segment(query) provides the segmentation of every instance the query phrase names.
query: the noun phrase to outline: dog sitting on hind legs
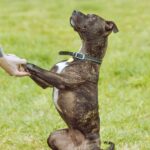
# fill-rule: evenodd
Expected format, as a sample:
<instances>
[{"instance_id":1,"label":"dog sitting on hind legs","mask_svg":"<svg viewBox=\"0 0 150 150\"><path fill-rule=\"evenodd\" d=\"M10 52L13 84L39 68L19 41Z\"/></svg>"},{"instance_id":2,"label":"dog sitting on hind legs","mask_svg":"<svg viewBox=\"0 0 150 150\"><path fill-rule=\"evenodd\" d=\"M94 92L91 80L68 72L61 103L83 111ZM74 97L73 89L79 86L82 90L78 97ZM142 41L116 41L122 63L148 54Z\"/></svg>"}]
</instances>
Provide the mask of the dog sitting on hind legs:
<instances>
[{"instance_id":1,"label":"dog sitting on hind legs","mask_svg":"<svg viewBox=\"0 0 150 150\"><path fill-rule=\"evenodd\" d=\"M33 64L28 63L24 68L31 74L31 78L42 88L53 87L54 91L54 103L58 112L62 118L68 126L68 128L56 131L51 133L47 141L49 146L53 150L101 150L100 135L100 122L98 108L98 86L99 72L102 61L106 51L108 38L111 32L117 33L118 29L116 25L113 21L108 21L94 14L88 14L86 15L81 12L74 10L70 18L70 23L73 28L79 35L82 41L82 46L79 52L75 52L61 51L60 54L72 56L73 59L68 61L62 61L58 63L49 71L41 68ZM106 142L106 144L110 144L109 150L114 150L114 144L111 142Z\"/></svg>"}]
</instances>

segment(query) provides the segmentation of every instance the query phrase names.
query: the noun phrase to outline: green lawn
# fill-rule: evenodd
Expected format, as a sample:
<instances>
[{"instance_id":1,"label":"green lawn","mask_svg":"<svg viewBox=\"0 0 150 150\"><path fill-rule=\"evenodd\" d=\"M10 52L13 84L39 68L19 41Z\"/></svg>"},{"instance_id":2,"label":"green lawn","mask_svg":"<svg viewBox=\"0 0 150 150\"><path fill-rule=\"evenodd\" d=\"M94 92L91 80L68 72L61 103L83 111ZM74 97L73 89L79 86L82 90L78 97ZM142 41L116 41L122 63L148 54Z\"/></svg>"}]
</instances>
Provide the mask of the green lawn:
<instances>
[{"instance_id":1,"label":"green lawn","mask_svg":"<svg viewBox=\"0 0 150 150\"><path fill-rule=\"evenodd\" d=\"M74 9L80 10L86 13L95 13L103 17L116 22L120 31L118 34L112 34L109 39L109 43L108 50L101 68L99 87L99 101L101 120L101 135L102 141L109 140L115 142L117 150L150 150L150 35L150 2L147 0L92 0L90 1L84 0L0 0L0 44L5 48L5 52L10 53L14 53L19 56L27 59L28 61L48 69L56 62L64 58L63 56L59 56L58 53L61 50L67 50L76 51L79 49L81 42L78 36L69 25L69 17ZM43 90L35 84L28 77L22 78L9 77L1 68L0 70L0 146L0 150L49 150L46 141L49 133L55 130L62 128L66 126L55 110L52 100L52 89Z\"/></svg>"}]
</instances>

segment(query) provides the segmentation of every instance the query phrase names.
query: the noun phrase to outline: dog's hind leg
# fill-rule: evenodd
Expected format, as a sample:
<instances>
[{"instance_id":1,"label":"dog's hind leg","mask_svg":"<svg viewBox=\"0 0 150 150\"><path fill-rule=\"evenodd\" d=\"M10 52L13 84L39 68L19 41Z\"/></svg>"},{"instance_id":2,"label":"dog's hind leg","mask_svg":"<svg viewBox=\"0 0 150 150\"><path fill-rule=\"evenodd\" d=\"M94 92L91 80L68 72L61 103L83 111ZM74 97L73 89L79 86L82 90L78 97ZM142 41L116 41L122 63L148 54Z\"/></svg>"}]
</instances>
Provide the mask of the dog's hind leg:
<instances>
[{"instance_id":1,"label":"dog's hind leg","mask_svg":"<svg viewBox=\"0 0 150 150\"><path fill-rule=\"evenodd\" d=\"M95 133L91 133L89 134L88 134L85 136L86 138L87 143L86 141L87 148L85 149L90 150L101 150L100 147L100 139L99 134Z\"/></svg>"},{"instance_id":2,"label":"dog's hind leg","mask_svg":"<svg viewBox=\"0 0 150 150\"><path fill-rule=\"evenodd\" d=\"M51 133L47 140L47 142L49 146L52 150L66 150L66 146L67 148L70 144L70 147L73 147L73 145L72 141L68 135L69 130L67 129L63 129L61 130L56 131L52 133Z\"/></svg>"},{"instance_id":3,"label":"dog's hind leg","mask_svg":"<svg viewBox=\"0 0 150 150\"><path fill-rule=\"evenodd\" d=\"M83 144L85 140L84 136L83 135L80 131L71 129L64 129L56 131L51 134L50 135L47 140L47 142L49 146L52 150L88 150L83 148L82 149L80 148Z\"/></svg>"},{"instance_id":4,"label":"dog's hind leg","mask_svg":"<svg viewBox=\"0 0 150 150\"><path fill-rule=\"evenodd\" d=\"M115 150L115 144L114 143L109 141L105 141L104 144L106 144L111 145L105 150Z\"/></svg>"}]
</instances>

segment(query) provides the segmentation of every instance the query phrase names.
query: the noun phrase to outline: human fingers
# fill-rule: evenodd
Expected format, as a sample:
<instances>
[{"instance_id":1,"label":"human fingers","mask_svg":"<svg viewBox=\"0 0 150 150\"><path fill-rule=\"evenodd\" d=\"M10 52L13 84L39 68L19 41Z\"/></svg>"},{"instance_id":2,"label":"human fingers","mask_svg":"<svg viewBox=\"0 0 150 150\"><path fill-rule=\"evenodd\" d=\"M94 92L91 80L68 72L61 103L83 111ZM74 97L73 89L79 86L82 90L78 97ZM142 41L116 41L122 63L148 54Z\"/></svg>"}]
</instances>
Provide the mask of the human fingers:
<instances>
[{"instance_id":1,"label":"human fingers","mask_svg":"<svg viewBox=\"0 0 150 150\"><path fill-rule=\"evenodd\" d=\"M14 74L14 76L18 77L29 76L30 76L30 73L23 71L16 71Z\"/></svg>"},{"instance_id":2,"label":"human fingers","mask_svg":"<svg viewBox=\"0 0 150 150\"><path fill-rule=\"evenodd\" d=\"M27 62L27 60L25 59L18 58L15 60L16 64L20 65L21 64L26 64Z\"/></svg>"}]
</instances>

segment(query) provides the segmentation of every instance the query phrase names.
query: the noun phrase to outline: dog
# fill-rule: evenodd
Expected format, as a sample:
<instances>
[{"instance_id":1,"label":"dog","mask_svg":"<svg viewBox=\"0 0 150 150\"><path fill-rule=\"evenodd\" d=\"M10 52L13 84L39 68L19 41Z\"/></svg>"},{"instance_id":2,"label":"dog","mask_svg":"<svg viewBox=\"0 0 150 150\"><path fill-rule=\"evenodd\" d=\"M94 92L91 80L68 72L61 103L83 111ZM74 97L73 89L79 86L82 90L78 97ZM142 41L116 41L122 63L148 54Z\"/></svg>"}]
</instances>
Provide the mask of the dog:
<instances>
[{"instance_id":1,"label":"dog","mask_svg":"<svg viewBox=\"0 0 150 150\"><path fill-rule=\"evenodd\" d=\"M53 87L54 91L53 93L54 103L58 112L69 128L65 129L61 129L50 134L47 141L49 146L52 150L101 150L100 133L100 119L98 109L98 85L100 65L105 54L107 47L108 36L109 36L111 32L118 33L118 29L116 25L113 21L108 21L94 14L84 14L78 11L73 11L73 12L70 18L70 23L73 28L79 35L82 41L82 46L78 53L66 52L60 52L60 54L68 55L72 55L72 60L68 60L62 61L58 63L49 71L41 68L33 64L29 63L24 68L31 74L31 78L40 86L43 88ZM114 150L114 144L111 142L105 142L110 145L108 150Z\"/></svg>"}]
</instances>

